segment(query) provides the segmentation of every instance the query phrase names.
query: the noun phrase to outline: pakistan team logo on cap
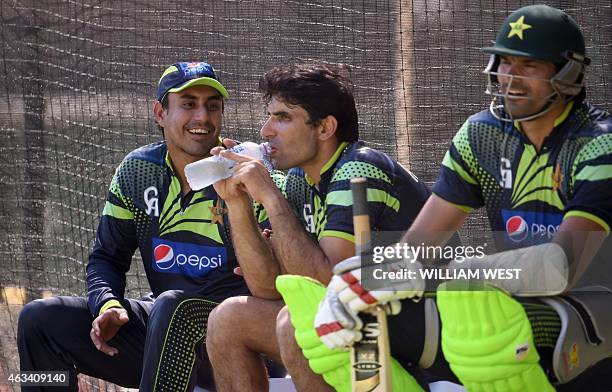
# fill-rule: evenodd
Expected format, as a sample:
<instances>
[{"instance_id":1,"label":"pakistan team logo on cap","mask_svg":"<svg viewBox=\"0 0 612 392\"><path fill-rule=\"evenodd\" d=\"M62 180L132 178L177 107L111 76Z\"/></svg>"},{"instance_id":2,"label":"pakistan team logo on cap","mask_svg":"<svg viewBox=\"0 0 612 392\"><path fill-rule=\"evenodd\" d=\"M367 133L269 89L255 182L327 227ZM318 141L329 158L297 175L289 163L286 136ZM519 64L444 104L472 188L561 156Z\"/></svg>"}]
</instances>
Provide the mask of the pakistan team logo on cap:
<instances>
[{"instance_id":1,"label":"pakistan team logo on cap","mask_svg":"<svg viewBox=\"0 0 612 392\"><path fill-rule=\"evenodd\" d=\"M519 39L523 40L523 31L531 28L532 26L525 23L524 18L526 17L522 16L517 20L517 21L508 23L510 24L511 29L507 37L508 38L510 38L516 35Z\"/></svg>"}]
</instances>

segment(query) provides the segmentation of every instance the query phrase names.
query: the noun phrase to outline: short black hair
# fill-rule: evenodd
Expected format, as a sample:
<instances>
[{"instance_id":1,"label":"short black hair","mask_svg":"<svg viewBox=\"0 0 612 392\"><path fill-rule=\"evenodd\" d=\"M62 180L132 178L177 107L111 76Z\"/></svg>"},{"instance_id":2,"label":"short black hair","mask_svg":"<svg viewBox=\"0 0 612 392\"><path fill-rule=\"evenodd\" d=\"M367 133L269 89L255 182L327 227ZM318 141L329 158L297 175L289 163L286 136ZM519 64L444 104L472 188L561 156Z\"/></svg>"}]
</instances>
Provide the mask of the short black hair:
<instances>
[{"instance_id":1,"label":"short black hair","mask_svg":"<svg viewBox=\"0 0 612 392\"><path fill-rule=\"evenodd\" d=\"M350 69L346 66L335 66L324 64L315 64L311 65L294 65L274 68L264 74L259 80L259 88L263 95L263 100L267 105L275 97L288 104L301 106L309 115L309 124L316 126L321 120L329 115L333 115L338 123L336 134L339 141L355 141L359 138L358 125L358 117L353 94L353 85L350 79Z\"/></svg>"},{"instance_id":2,"label":"short black hair","mask_svg":"<svg viewBox=\"0 0 612 392\"><path fill-rule=\"evenodd\" d=\"M160 102L161 105L163 109L167 111L169 106L169 103L168 94L165 94ZM162 134L163 137L164 135L164 129L158 122L157 125L158 129Z\"/></svg>"},{"instance_id":3,"label":"short black hair","mask_svg":"<svg viewBox=\"0 0 612 392\"><path fill-rule=\"evenodd\" d=\"M161 102L160 100L161 105L164 110L168 110L169 106L169 97L168 99L169 94L167 92L162 98Z\"/></svg>"}]
</instances>

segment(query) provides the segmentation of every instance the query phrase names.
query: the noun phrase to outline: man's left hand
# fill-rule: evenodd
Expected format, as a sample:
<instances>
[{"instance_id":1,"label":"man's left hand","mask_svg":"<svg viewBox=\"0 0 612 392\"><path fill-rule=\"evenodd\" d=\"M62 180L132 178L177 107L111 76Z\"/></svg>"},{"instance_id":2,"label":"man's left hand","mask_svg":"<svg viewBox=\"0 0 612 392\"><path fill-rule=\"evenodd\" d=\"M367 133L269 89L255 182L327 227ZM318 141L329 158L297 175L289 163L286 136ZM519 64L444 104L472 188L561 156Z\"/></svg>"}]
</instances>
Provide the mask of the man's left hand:
<instances>
[{"instance_id":1,"label":"man's left hand","mask_svg":"<svg viewBox=\"0 0 612 392\"><path fill-rule=\"evenodd\" d=\"M354 256L339 263L333 269L334 275L329 285L337 294L339 299L349 310L355 314L370 308L395 300L410 298L417 300L422 296L425 284L418 273L414 273L414 279L390 279L388 273L404 270L410 270L418 272L422 265L417 261L411 261L400 259L388 259L378 264L368 264L361 268L361 256ZM377 276L383 277L380 279L375 279L374 270L380 270Z\"/></svg>"}]
</instances>

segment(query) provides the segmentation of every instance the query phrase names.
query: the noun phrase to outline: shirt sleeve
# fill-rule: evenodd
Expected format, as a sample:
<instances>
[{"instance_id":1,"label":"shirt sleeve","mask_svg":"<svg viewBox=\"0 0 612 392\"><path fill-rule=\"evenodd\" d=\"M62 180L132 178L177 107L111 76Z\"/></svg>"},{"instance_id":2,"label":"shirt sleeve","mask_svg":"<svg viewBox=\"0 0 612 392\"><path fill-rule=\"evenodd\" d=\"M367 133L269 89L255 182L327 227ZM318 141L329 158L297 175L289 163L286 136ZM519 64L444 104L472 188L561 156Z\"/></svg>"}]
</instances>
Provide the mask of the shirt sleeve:
<instances>
[{"instance_id":1,"label":"shirt sleeve","mask_svg":"<svg viewBox=\"0 0 612 392\"><path fill-rule=\"evenodd\" d=\"M387 208L399 210L399 201L392 193L393 183L390 175L380 168L368 162L351 161L344 164L334 175L330 183L328 192L325 201L326 207L324 216L317 216L318 224L323 229L318 232L318 239L325 237L333 237L342 238L354 243L354 236L352 206L352 197L349 179L357 177L365 177L367 181L367 197L370 220L374 226ZM315 206L314 211L320 211L319 206Z\"/></svg>"},{"instance_id":2,"label":"shirt sleeve","mask_svg":"<svg viewBox=\"0 0 612 392\"><path fill-rule=\"evenodd\" d=\"M432 192L446 201L455 205L460 209L468 213L483 206L484 202L477 174L478 163L472 149L472 142L470 139L470 124L467 120L460 129L453 139L450 147L444 157L438 178L432 189Z\"/></svg>"},{"instance_id":3,"label":"shirt sleeve","mask_svg":"<svg viewBox=\"0 0 612 392\"><path fill-rule=\"evenodd\" d=\"M123 194L118 182L121 165L113 177L98 227L94 246L89 258L87 268L88 306L91 313L94 317L98 316L102 308L108 301L123 299L126 282L126 274L130 267L132 257L137 247L136 227L134 221L133 201Z\"/></svg>"},{"instance_id":4,"label":"shirt sleeve","mask_svg":"<svg viewBox=\"0 0 612 392\"><path fill-rule=\"evenodd\" d=\"M573 216L579 216L596 222L609 233L612 225L612 134L602 134L585 145L580 151L575 159L570 178L571 199L565 204L564 219Z\"/></svg>"}]
</instances>

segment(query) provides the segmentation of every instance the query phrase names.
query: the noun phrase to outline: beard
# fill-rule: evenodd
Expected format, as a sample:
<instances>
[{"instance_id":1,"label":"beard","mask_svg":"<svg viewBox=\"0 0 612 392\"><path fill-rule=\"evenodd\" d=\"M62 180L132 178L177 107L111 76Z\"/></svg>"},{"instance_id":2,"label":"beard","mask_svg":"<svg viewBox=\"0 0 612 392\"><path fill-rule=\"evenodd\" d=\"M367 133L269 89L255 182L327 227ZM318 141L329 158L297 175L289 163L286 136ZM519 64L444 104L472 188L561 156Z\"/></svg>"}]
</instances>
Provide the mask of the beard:
<instances>
[{"instance_id":1,"label":"beard","mask_svg":"<svg viewBox=\"0 0 612 392\"><path fill-rule=\"evenodd\" d=\"M522 118L531 116L541 112L558 102L560 97L552 91L545 95L533 96L530 91L526 91L525 93L517 97L516 96L510 97L506 96L503 98L505 111L513 118Z\"/></svg>"}]
</instances>

